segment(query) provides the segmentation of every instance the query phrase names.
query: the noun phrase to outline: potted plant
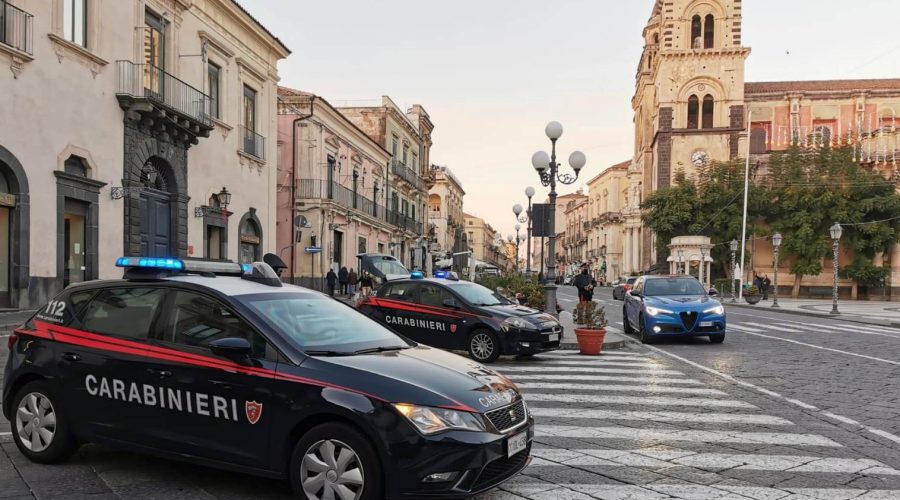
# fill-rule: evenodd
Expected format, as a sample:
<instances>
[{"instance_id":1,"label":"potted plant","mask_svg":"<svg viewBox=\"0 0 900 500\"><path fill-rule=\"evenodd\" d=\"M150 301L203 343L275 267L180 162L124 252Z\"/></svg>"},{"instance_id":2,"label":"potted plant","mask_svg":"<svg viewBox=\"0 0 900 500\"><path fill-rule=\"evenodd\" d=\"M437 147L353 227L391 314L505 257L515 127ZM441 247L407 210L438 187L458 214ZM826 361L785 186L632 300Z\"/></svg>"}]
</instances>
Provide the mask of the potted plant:
<instances>
[{"instance_id":1,"label":"potted plant","mask_svg":"<svg viewBox=\"0 0 900 500\"><path fill-rule=\"evenodd\" d=\"M761 301L762 295L758 287L756 286L751 286L744 292L743 296L744 300L749 304L754 305Z\"/></svg>"},{"instance_id":2,"label":"potted plant","mask_svg":"<svg viewBox=\"0 0 900 500\"><path fill-rule=\"evenodd\" d=\"M577 340L581 354L586 355L599 355L605 338L606 332L607 320L605 314L604 308L593 301L586 301L581 303L576 307L573 319L575 324L578 325L575 329Z\"/></svg>"}]
</instances>

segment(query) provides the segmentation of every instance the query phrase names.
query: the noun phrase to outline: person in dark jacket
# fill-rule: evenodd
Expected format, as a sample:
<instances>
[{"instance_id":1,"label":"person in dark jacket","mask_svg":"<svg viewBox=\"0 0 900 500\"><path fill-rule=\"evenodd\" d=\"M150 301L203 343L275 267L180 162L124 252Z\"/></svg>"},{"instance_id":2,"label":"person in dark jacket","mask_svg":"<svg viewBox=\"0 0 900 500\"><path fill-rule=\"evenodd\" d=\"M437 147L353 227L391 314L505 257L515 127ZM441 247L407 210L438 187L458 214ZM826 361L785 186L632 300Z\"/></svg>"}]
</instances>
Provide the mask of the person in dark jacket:
<instances>
[{"instance_id":1,"label":"person in dark jacket","mask_svg":"<svg viewBox=\"0 0 900 500\"><path fill-rule=\"evenodd\" d=\"M341 267L338 273L338 280L340 287L340 294L347 294L347 292L349 281L349 275L348 271L346 267Z\"/></svg>"},{"instance_id":2,"label":"person in dark jacket","mask_svg":"<svg viewBox=\"0 0 900 500\"><path fill-rule=\"evenodd\" d=\"M334 296L335 287L337 282L337 276L334 272L333 269L329 269L328 273L326 275L326 281L327 291L330 296Z\"/></svg>"},{"instance_id":3,"label":"person in dark jacket","mask_svg":"<svg viewBox=\"0 0 900 500\"><path fill-rule=\"evenodd\" d=\"M581 273L575 277L572 284L577 288L579 303L590 300L587 295L591 288L591 282L592 280L588 273L588 269L586 267L581 269Z\"/></svg>"},{"instance_id":4,"label":"person in dark jacket","mask_svg":"<svg viewBox=\"0 0 900 500\"><path fill-rule=\"evenodd\" d=\"M358 276L354 269L351 268L348 275L348 296L352 296L355 292L358 281Z\"/></svg>"},{"instance_id":5,"label":"person in dark jacket","mask_svg":"<svg viewBox=\"0 0 900 500\"><path fill-rule=\"evenodd\" d=\"M364 271L360 280L361 292L363 296L368 296L370 293L373 286L373 281L372 277L369 273Z\"/></svg>"},{"instance_id":6,"label":"person in dark jacket","mask_svg":"<svg viewBox=\"0 0 900 500\"><path fill-rule=\"evenodd\" d=\"M767 274L762 280L762 285L763 300L768 300L768 296L771 284L771 281Z\"/></svg>"}]
</instances>

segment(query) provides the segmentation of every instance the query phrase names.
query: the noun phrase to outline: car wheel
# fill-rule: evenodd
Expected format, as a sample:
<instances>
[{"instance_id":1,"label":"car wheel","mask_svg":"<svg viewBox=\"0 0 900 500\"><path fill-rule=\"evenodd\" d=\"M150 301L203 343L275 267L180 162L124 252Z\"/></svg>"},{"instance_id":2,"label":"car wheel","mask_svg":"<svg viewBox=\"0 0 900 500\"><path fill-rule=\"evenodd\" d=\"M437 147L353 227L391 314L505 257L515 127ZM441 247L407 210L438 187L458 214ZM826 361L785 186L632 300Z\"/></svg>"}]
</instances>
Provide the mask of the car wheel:
<instances>
[{"instance_id":1,"label":"car wheel","mask_svg":"<svg viewBox=\"0 0 900 500\"><path fill-rule=\"evenodd\" d=\"M638 331L639 339L642 344L652 344L653 340L646 330L646 326L645 326L643 314L639 314L638 324Z\"/></svg>"},{"instance_id":2,"label":"car wheel","mask_svg":"<svg viewBox=\"0 0 900 500\"><path fill-rule=\"evenodd\" d=\"M500 355L500 346L496 336L493 332L485 329L474 331L469 339L468 346L468 350L471 357L477 361L483 363L491 363L497 360Z\"/></svg>"},{"instance_id":3,"label":"car wheel","mask_svg":"<svg viewBox=\"0 0 900 500\"><path fill-rule=\"evenodd\" d=\"M381 469L376 453L367 439L355 429L347 425L339 423L328 423L314 427L299 439L292 454L289 470L291 485L297 496L306 499L338 499L375 500L383 497L382 476Z\"/></svg>"},{"instance_id":4,"label":"car wheel","mask_svg":"<svg viewBox=\"0 0 900 500\"><path fill-rule=\"evenodd\" d=\"M711 343L723 343L725 338L725 334L717 334L715 335L711 335L710 334L709 339Z\"/></svg>"},{"instance_id":5,"label":"car wheel","mask_svg":"<svg viewBox=\"0 0 900 500\"><path fill-rule=\"evenodd\" d=\"M14 440L21 453L34 462L47 464L60 462L70 457L78 449L78 444L72 436L65 412L61 411L59 399L49 383L42 381L35 381L27 384L18 391L12 401L12 432Z\"/></svg>"},{"instance_id":6,"label":"car wheel","mask_svg":"<svg viewBox=\"0 0 900 500\"><path fill-rule=\"evenodd\" d=\"M633 334L635 331L631 325L628 319L626 307L623 306L623 329L624 333L629 334Z\"/></svg>"}]
</instances>

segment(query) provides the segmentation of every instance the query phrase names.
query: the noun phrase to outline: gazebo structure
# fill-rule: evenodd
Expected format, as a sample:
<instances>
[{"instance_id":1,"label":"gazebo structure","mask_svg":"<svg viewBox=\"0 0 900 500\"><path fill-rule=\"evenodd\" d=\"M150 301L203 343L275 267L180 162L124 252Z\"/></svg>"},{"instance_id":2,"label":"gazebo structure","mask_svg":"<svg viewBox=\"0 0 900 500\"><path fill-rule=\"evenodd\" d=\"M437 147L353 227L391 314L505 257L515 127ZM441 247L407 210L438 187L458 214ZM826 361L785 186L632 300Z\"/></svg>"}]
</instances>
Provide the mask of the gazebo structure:
<instances>
[{"instance_id":1,"label":"gazebo structure","mask_svg":"<svg viewBox=\"0 0 900 500\"><path fill-rule=\"evenodd\" d=\"M682 274L695 276L708 288L710 284L711 263L715 261L711 258L712 245L709 238L704 236L680 236L672 239L668 246L669 252L668 260L670 268L670 274Z\"/></svg>"}]
</instances>

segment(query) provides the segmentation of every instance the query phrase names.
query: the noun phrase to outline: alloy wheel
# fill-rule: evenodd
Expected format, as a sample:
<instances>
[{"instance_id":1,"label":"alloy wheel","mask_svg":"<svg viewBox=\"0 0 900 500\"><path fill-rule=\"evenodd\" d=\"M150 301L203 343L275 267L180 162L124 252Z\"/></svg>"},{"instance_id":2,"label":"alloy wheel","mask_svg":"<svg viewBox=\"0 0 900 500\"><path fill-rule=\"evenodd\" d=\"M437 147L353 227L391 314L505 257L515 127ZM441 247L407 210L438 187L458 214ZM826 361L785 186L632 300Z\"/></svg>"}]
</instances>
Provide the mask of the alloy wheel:
<instances>
[{"instance_id":1,"label":"alloy wheel","mask_svg":"<svg viewBox=\"0 0 900 500\"><path fill-rule=\"evenodd\" d=\"M484 333L479 333L474 335L471 341L471 349L476 358L482 360L490 358L494 351L494 343L490 336Z\"/></svg>"},{"instance_id":2,"label":"alloy wheel","mask_svg":"<svg viewBox=\"0 0 900 500\"><path fill-rule=\"evenodd\" d=\"M305 497L311 500L331 499L354 500L361 498L364 488L365 476L362 464L356 452L348 445L340 441L332 439L325 439L317 442L310 446L303 456L301 464L300 479Z\"/></svg>"},{"instance_id":3,"label":"alloy wheel","mask_svg":"<svg viewBox=\"0 0 900 500\"><path fill-rule=\"evenodd\" d=\"M29 450L36 453L43 451L50 446L56 433L56 412L50 400L43 394L36 392L31 392L21 399L16 412L15 423L17 432L22 444Z\"/></svg>"}]
</instances>

